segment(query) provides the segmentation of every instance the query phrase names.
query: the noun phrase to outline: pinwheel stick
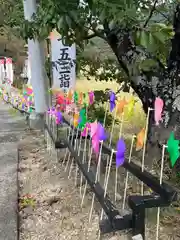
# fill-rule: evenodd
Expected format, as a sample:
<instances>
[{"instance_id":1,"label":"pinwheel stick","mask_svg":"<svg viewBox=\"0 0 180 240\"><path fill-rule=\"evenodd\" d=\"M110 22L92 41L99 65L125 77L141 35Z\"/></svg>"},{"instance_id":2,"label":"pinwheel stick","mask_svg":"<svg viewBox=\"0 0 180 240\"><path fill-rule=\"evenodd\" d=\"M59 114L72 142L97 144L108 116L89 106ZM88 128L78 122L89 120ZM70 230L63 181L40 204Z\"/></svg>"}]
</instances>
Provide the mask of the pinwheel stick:
<instances>
[{"instance_id":1,"label":"pinwheel stick","mask_svg":"<svg viewBox=\"0 0 180 240\"><path fill-rule=\"evenodd\" d=\"M92 156L93 149L92 146L89 153L88 166L88 172L89 172L91 164ZM84 199L86 194L87 186L87 179L86 181L84 191L82 196L81 207L83 206Z\"/></svg>"},{"instance_id":2,"label":"pinwheel stick","mask_svg":"<svg viewBox=\"0 0 180 240\"><path fill-rule=\"evenodd\" d=\"M74 157L73 157L71 162L68 176L68 179L70 179L71 174L73 166L74 161ZM74 150L76 150L77 144L78 135L78 131L77 131L75 139Z\"/></svg>"},{"instance_id":3,"label":"pinwheel stick","mask_svg":"<svg viewBox=\"0 0 180 240\"><path fill-rule=\"evenodd\" d=\"M165 150L166 146L164 145L163 144L162 153L161 163L160 176L160 185L162 185L163 176L164 162ZM157 219L156 232L156 240L160 239L159 238L159 230L160 216L160 207L158 207L157 215Z\"/></svg>"},{"instance_id":4,"label":"pinwheel stick","mask_svg":"<svg viewBox=\"0 0 180 240\"><path fill-rule=\"evenodd\" d=\"M115 203L117 199L117 187L118 173L118 167L116 167L115 176L115 194L114 192L115 196L114 194L115 199ZM119 139L122 137L122 133L124 120L124 113L122 113L120 126L119 133Z\"/></svg>"},{"instance_id":5,"label":"pinwheel stick","mask_svg":"<svg viewBox=\"0 0 180 240\"><path fill-rule=\"evenodd\" d=\"M101 143L99 155L97 167L95 178L95 183L99 182L98 181L99 175L98 177L99 173L98 175L99 172L98 169L100 168L101 160L101 155L102 151L103 141ZM95 195L93 192L93 198L92 199L90 211L89 216L89 224L91 221L93 208L95 199Z\"/></svg>"},{"instance_id":6,"label":"pinwheel stick","mask_svg":"<svg viewBox=\"0 0 180 240\"><path fill-rule=\"evenodd\" d=\"M128 180L129 176L129 172L127 171L126 170L125 185L124 190L123 201L122 208L124 211L125 207L125 203L127 194ZM132 139L130 149L128 161L130 164L132 155L133 149L133 147L136 136L134 135L133 134Z\"/></svg>"},{"instance_id":7,"label":"pinwheel stick","mask_svg":"<svg viewBox=\"0 0 180 240\"><path fill-rule=\"evenodd\" d=\"M112 124L110 136L109 145L108 147L111 148L113 135L115 123L116 116L117 112L117 107L114 113L113 123ZM106 168L104 180L104 188L105 186L107 181L108 173L109 167L108 169L110 158L110 156L107 156L106 164ZM103 213L103 208L102 210L102 215Z\"/></svg>"},{"instance_id":8,"label":"pinwheel stick","mask_svg":"<svg viewBox=\"0 0 180 240\"><path fill-rule=\"evenodd\" d=\"M78 157L80 154L82 142L82 136L81 134L80 139L78 150ZM76 163L76 167L75 178L75 186L77 186L77 182L78 170L78 166Z\"/></svg>"},{"instance_id":9,"label":"pinwheel stick","mask_svg":"<svg viewBox=\"0 0 180 240\"><path fill-rule=\"evenodd\" d=\"M87 140L87 136L86 134L85 140L83 152L83 157L82 162L84 165L86 156ZM83 175L81 172L80 183L80 196L82 196L82 185L83 179Z\"/></svg>"},{"instance_id":10,"label":"pinwheel stick","mask_svg":"<svg viewBox=\"0 0 180 240\"><path fill-rule=\"evenodd\" d=\"M66 150L62 164L64 165L65 164L66 156L67 158L68 149L67 147ZM70 139L70 135L72 130L70 126L68 128L68 135L67 138L69 142Z\"/></svg>"},{"instance_id":11,"label":"pinwheel stick","mask_svg":"<svg viewBox=\"0 0 180 240\"><path fill-rule=\"evenodd\" d=\"M141 168L142 172L144 171L145 161L146 146L147 144L147 136L149 125L149 123L150 111L154 110L152 108L148 108L147 118L146 119L145 134L144 139L143 152L142 157ZM144 185L142 181L141 183L141 195L145 194L144 193Z\"/></svg>"},{"instance_id":12,"label":"pinwheel stick","mask_svg":"<svg viewBox=\"0 0 180 240\"><path fill-rule=\"evenodd\" d=\"M104 198L106 196L107 192L107 190L109 179L111 169L113 157L113 155L116 151L113 149L111 152L109 163L107 174L107 176L104 186ZM104 208L102 208L100 220L102 220L103 216L103 211L104 213L103 209Z\"/></svg>"},{"instance_id":13,"label":"pinwheel stick","mask_svg":"<svg viewBox=\"0 0 180 240\"><path fill-rule=\"evenodd\" d=\"M65 173L67 171L70 159L71 153L72 152L69 152L68 157L67 164L66 162ZM70 144L72 145L74 136L75 128L73 128L72 132L72 136ZM77 131L77 133L78 133L78 132Z\"/></svg>"},{"instance_id":14,"label":"pinwheel stick","mask_svg":"<svg viewBox=\"0 0 180 240\"><path fill-rule=\"evenodd\" d=\"M74 125L72 129L70 125L68 128L68 137L67 135L68 141L69 141L71 133L72 131L73 133ZM68 148L66 148L65 156L64 157L62 165L63 164L64 166L68 152ZM73 112L71 117L73 118ZM71 120L70 123L71 124L72 124Z\"/></svg>"}]
</instances>

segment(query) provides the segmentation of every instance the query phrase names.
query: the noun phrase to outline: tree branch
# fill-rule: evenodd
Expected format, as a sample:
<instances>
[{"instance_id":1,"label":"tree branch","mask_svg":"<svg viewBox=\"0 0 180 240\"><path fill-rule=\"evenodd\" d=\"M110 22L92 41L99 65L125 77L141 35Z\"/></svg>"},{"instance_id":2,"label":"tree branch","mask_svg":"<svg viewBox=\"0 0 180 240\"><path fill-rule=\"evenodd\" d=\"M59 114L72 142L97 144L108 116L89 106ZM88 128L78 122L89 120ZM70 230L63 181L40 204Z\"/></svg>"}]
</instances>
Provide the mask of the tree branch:
<instances>
[{"instance_id":1,"label":"tree branch","mask_svg":"<svg viewBox=\"0 0 180 240\"><path fill-rule=\"evenodd\" d=\"M155 0L154 4L150 12L149 16L146 21L143 27L145 28L150 20L155 10L157 2L159 1L157 0Z\"/></svg>"},{"instance_id":2,"label":"tree branch","mask_svg":"<svg viewBox=\"0 0 180 240\"><path fill-rule=\"evenodd\" d=\"M93 38L97 36L96 33L93 33L83 38L84 40L88 40Z\"/></svg>"}]
</instances>

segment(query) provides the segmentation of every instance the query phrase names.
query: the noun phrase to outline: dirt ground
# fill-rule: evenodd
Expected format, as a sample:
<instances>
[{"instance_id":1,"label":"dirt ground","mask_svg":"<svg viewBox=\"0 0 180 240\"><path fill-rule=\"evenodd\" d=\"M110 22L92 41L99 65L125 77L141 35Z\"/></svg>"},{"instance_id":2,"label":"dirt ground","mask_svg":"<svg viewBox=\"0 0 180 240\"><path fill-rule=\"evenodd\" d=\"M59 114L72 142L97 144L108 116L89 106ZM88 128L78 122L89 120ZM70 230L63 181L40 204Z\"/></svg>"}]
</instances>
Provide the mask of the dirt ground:
<instances>
[{"instance_id":1,"label":"dirt ground","mask_svg":"<svg viewBox=\"0 0 180 240\"><path fill-rule=\"evenodd\" d=\"M67 173L64 170L64 166L57 161L55 156L49 156L45 148L44 140L44 136L36 132L26 137L19 145L19 150L20 160L19 167L20 199L23 195L30 194L33 198L35 204L29 203L22 207L22 201L20 201L20 240L58 240L62 239L83 240L87 239L94 240L98 239L98 223L99 219L96 213L93 213L92 220L88 227L88 214L90 209L92 196L86 197L83 208L80 207L81 201L78 189L74 187L74 183L73 179L68 179ZM104 240L110 239L113 240L119 239L126 240L127 236L121 236L117 235L111 236L110 235L100 238ZM64 152L62 152L62 156L64 156Z\"/></svg>"},{"instance_id":2,"label":"dirt ground","mask_svg":"<svg viewBox=\"0 0 180 240\"><path fill-rule=\"evenodd\" d=\"M61 150L57 159L55 153L50 156L47 152L44 140L44 135L39 132L34 132L32 131L19 143L19 153L20 157L19 166L19 190L20 198L24 199L23 195L30 194L33 200L25 203L21 200L20 201L20 240L59 240L63 239L82 240L98 240L98 227L99 219L97 211L93 211L92 223L88 224L88 217L91 205L92 195L89 191L85 199L83 207L81 209L81 200L79 192L79 188L75 187L73 176L68 180L68 174L65 170L65 167L62 163L62 159L64 158L65 150ZM165 213L166 217L163 217L160 227L160 235L159 240L163 239L164 240L180 239L180 235L177 231L177 227L179 218ZM126 240L130 238L125 234L118 234L101 236L101 240ZM152 224L147 230L147 240L154 240L155 238L156 225ZM152 215L156 216L156 212Z\"/></svg>"}]
</instances>

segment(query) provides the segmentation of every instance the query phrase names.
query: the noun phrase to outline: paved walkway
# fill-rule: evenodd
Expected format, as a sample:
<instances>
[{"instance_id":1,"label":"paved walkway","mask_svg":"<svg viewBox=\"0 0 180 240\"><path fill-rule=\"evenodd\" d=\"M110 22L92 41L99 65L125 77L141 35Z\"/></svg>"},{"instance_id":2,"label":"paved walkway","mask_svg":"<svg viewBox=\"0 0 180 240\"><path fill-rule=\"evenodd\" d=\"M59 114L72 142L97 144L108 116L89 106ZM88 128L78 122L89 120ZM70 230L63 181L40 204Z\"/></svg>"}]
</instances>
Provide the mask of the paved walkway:
<instances>
[{"instance_id":1,"label":"paved walkway","mask_svg":"<svg viewBox=\"0 0 180 240\"><path fill-rule=\"evenodd\" d=\"M10 111L11 107L1 101L0 102L0 240L17 240L18 236L17 231L17 201L18 197L17 184L17 169L18 163L17 150L17 146L18 142L22 137L25 133L26 124L25 124L24 117L18 113L14 114Z\"/></svg>"}]
</instances>

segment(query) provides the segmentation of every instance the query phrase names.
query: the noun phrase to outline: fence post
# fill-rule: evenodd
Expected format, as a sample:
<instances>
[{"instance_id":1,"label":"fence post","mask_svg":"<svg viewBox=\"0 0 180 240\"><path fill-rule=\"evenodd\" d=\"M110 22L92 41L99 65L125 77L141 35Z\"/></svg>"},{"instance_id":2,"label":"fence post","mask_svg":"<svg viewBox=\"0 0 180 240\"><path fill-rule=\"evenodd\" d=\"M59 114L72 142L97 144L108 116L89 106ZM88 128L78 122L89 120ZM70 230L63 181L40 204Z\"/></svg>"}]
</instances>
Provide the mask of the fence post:
<instances>
[{"instance_id":1,"label":"fence post","mask_svg":"<svg viewBox=\"0 0 180 240\"><path fill-rule=\"evenodd\" d=\"M132 224L133 232L133 236L136 235L141 234L143 240L145 240L145 209L142 207L134 209L133 208L132 219Z\"/></svg>"}]
</instances>

